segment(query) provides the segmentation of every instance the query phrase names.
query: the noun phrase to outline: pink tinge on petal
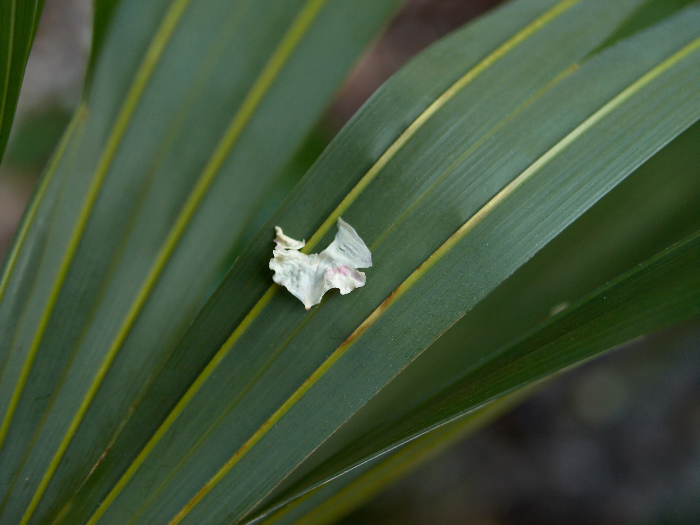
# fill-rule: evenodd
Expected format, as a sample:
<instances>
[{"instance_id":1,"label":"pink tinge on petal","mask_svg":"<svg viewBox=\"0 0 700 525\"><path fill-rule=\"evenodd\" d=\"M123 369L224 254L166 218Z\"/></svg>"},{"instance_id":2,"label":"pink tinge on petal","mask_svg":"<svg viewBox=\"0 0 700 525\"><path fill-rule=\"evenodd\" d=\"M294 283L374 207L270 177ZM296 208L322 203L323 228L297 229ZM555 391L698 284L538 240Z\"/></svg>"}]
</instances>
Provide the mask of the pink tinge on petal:
<instances>
[{"instance_id":1,"label":"pink tinge on petal","mask_svg":"<svg viewBox=\"0 0 700 525\"><path fill-rule=\"evenodd\" d=\"M355 269L345 266L329 267L324 274L324 288L329 289L334 288L338 288L341 294L345 295L357 288L364 286L366 281L365 274Z\"/></svg>"}]
</instances>

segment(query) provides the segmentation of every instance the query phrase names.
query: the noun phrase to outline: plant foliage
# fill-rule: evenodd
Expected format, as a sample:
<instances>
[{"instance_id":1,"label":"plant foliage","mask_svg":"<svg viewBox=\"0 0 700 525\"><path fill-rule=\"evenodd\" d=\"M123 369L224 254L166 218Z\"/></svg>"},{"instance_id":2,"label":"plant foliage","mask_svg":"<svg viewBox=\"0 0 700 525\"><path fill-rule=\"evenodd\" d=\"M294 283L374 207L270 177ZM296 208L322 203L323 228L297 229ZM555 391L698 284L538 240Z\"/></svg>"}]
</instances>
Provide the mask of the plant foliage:
<instances>
[{"instance_id":1,"label":"plant foliage","mask_svg":"<svg viewBox=\"0 0 700 525\"><path fill-rule=\"evenodd\" d=\"M97 5L94 49L84 99L39 184L5 264L0 290L0 516L9 523L232 523L331 519L330 505L348 509L362 483L385 481L420 455L517 399L532 385L641 334L700 314L698 176L696 122L700 116L700 6L694 4L629 28L647 6L642 0L514 0L424 51L383 86L336 137L274 213L267 211L294 169L295 156L356 57L398 5L396 0L166 1L121 0ZM332 292L308 312L272 279L268 268L275 226L306 242L304 253L325 249L341 216L356 229L373 253L366 286L344 297ZM653 187L670 164L671 149L689 160L664 179L665 201ZM549 309L564 299L571 304L550 318Z\"/></svg>"},{"instance_id":2,"label":"plant foliage","mask_svg":"<svg viewBox=\"0 0 700 525\"><path fill-rule=\"evenodd\" d=\"M6 147L15 113L29 52L34 39L45 0L8 0L0 3L0 159L1 161Z\"/></svg>"}]
</instances>

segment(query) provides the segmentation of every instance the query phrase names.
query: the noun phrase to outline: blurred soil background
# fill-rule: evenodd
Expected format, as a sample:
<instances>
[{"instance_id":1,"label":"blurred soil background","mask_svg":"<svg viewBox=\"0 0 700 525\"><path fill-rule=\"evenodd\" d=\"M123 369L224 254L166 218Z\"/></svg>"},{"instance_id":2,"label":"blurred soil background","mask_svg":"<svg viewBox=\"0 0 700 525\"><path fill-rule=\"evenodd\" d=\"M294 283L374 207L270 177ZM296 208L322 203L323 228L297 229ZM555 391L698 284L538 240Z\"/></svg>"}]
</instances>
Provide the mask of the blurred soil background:
<instances>
[{"instance_id":1,"label":"blurred soil background","mask_svg":"<svg viewBox=\"0 0 700 525\"><path fill-rule=\"evenodd\" d=\"M625 347L552 381L526 402L496 422L442 453L341 521L344 525L359 524L476 524L700 524L700 323L696 322L632 342ZM33 187L78 102L90 46L91 0L47 0L27 69L10 142L0 170L0 259L4 256ZM269 204L278 202L329 141L379 85L423 48L501 2L494 0L409 0L360 62L293 165L287 182Z\"/></svg>"}]
</instances>

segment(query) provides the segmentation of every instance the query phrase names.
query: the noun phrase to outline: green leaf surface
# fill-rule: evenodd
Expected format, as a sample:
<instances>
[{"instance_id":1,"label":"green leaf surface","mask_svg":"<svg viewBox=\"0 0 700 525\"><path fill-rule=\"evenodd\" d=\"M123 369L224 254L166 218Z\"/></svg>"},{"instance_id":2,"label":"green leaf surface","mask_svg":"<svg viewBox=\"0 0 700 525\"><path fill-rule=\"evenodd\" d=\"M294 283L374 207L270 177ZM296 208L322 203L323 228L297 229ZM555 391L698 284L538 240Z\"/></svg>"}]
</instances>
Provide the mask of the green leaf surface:
<instances>
[{"instance_id":1,"label":"green leaf surface","mask_svg":"<svg viewBox=\"0 0 700 525\"><path fill-rule=\"evenodd\" d=\"M533 393L534 388L525 388L503 397L435 429L392 451L372 459L352 470L296 498L291 502L258 522L265 524L277 524L294 523L308 525L334 522L373 497L387 485L396 481L411 470L428 461L468 435L486 426Z\"/></svg>"},{"instance_id":2,"label":"green leaf surface","mask_svg":"<svg viewBox=\"0 0 700 525\"><path fill-rule=\"evenodd\" d=\"M307 492L313 480L323 479L319 465L356 441L365 440L369 429L379 426L390 429L409 411L420 405L429 406L429 399L502 349L499 345L518 339L550 317L552 307L570 304L674 243L700 229L700 210L697 206L697 197L700 193L700 123L696 123L636 171L539 252L456 324L354 416L301 466L301 482L286 484L285 493L259 515L265 523L326 523L350 511L400 476L434 446L441 447L441 438L431 432L394 451L378 456ZM337 476L345 466L328 462L324 467L327 476ZM452 435L450 428L460 425L461 419L438 428L437 434ZM468 415L489 418L490 403ZM434 445L422 447L423 440Z\"/></svg>"},{"instance_id":3,"label":"green leaf surface","mask_svg":"<svg viewBox=\"0 0 700 525\"><path fill-rule=\"evenodd\" d=\"M549 264L538 252L569 236L592 231L589 211L627 187L626 177L700 118L700 5L613 45L642 0L520 0L508 4L430 48L386 84L333 141L269 221L247 242L280 199L279 189L295 181L294 168L315 121L357 55L398 2L322 0L250 1L124 0L100 19L89 89L28 210L0 282L0 521L15 523L223 523L255 520L289 507L310 509L315 496L338 485L320 486L344 470L580 360L642 327L651 306L659 327L697 311L697 236L679 245L673 264L651 262L635 281L656 298L626 304L628 280L613 281L603 299L592 295L521 338L522 334L541 321L554 292L542 293L529 316L505 315L508 325L498 337L489 323L462 347L431 344L460 319L453 333L495 310L507 289L522 290L529 270L537 286ZM304 252L319 251L329 243L340 215L356 229L374 253L367 285L345 297L333 292L308 313L286 290L271 284L268 266L275 224L293 237L309 239ZM682 203L657 232L609 235L668 244L698 186L688 170L669 179L676 193L649 206L664 213ZM570 301L600 284L605 253L612 255L615 276L654 248L605 251L592 265L568 268ZM594 317L613 303L612 332ZM391 398L404 392L412 382L418 386L391 409ZM559 357L541 349L567 347ZM625 219L647 218L627 209ZM645 199L653 190L638 184ZM221 282L222 269L236 261Z\"/></svg>"},{"instance_id":4,"label":"green leaf surface","mask_svg":"<svg viewBox=\"0 0 700 525\"><path fill-rule=\"evenodd\" d=\"M87 92L91 84L92 77L100 55L101 50L114 15L121 0L94 0L93 6L92 45L86 75L85 87Z\"/></svg>"},{"instance_id":5,"label":"green leaf surface","mask_svg":"<svg viewBox=\"0 0 700 525\"><path fill-rule=\"evenodd\" d=\"M28 57L37 29L45 0L7 0L0 3L0 162L6 147L13 121Z\"/></svg>"},{"instance_id":6,"label":"green leaf surface","mask_svg":"<svg viewBox=\"0 0 700 525\"><path fill-rule=\"evenodd\" d=\"M58 168L29 214L3 277L2 309L12 314L0 317L3 368L0 380L0 521L12 523L52 521L99 462L189 322L221 276L221 270L269 195L273 183L280 179L358 55L398 5L398 0L365 1L351 4L337 0L171 2L124 0L114 10L83 106L80 129L56 161Z\"/></svg>"},{"instance_id":7,"label":"green leaf surface","mask_svg":"<svg viewBox=\"0 0 700 525\"><path fill-rule=\"evenodd\" d=\"M17 171L31 177L31 174L40 174L46 167L52 155L71 120L74 108L67 110L63 108L52 107L42 110L28 113L15 126L3 160L10 166L12 172Z\"/></svg>"},{"instance_id":8,"label":"green leaf surface","mask_svg":"<svg viewBox=\"0 0 700 525\"><path fill-rule=\"evenodd\" d=\"M326 386L326 390L321 392L318 397L320 402L320 399L324 399L328 400L329 398L332 399L336 396L341 399L346 398L350 395L351 390L348 389L347 393L343 393L344 389L338 389L338 384L340 384L340 376L336 376L334 383L330 378ZM311 414L321 412L321 405L317 404L314 406L312 405L313 408L308 408L305 414L306 418L311 417ZM362 361L367 361L370 359L369 355L371 354L367 353L359 359L353 363L356 367L361 366L365 363ZM287 424L292 424L293 419L291 415L286 419L281 419L279 425L283 425L285 421L290 422ZM442 294L439 299L435 296L435 301L444 300L444 295L447 295L447 290L442 289ZM309 397L305 397L299 402L295 408L300 404L309 399ZM395 337L398 335L399 331L394 331L390 335ZM321 421L314 419L315 423L319 425L323 423ZM287 425L285 429L288 433L292 429ZM379 350L376 346L371 349L376 352ZM259 461L262 461L262 457L258 456L255 458ZM226 478L220 482L220 486L224 484L226 480ZM229 490L233 488L233 485L228 485L227 487ZM339 365L334 369L338 374ZM529 223L529 227L534 227L535 224ZM531 207L527 206L523 206L523 208L531 209ZM414 316L413 320L419 318L418 316ZM273 433L271 430L266 437ZM357 352L357 345L353 348L355 348L355 352ZM240 477L238 480L240 484L242 481ZM332 375L333 370L327 373ZM522 235L524 232L521 230L519 233ZM355 388L357 389L359 385L355 384ZM357 343L357 344L361 344L362 339ZM444 275L450 275L446 271ZM426 289L423 293L429 293ZM439 301L432 304L440 304ZM328 413L324 412L324 414L326 417ZM458 283L461 279L456 279ZM348 377L347 371L345 377ZM675 85L671 81L671 85ZM369 338L369 335L364 336ZM433 310L437 310L435 307ZM412 324L410 328L413 328ZM338 390L342 390L339 393ZM313 403L310 400L309 403ZM481 241L486 244L483 240ZM600 142L598 145L600 146ZM459 276L463 278L463 276ZM269 455L269 448L268 453ZM376 341L376 335L375 338ZM333 384L333 386L330 385ZM348 354L351 355L353 354ZM316 425L311 425L314 426ZM273 438L268 438L271 439ZM220 492L219 495L220 497Z\"/></svg>"},{"instance_id":9,"label":"green leaf surface","mask_svg":"<svg viewBox=\"0 0 700 525\"><path fill-rule=\"evenodd\" d=\"M384 388L308 459L293 477L298 479L341 449L364 437L372 427L389 424L463 375L489 359L505 345L519 338L549 318L552 313L579 299L688 235L700 229L700 210L697 205L697 197L700 193L700 150L696 147L700 137L700 123L696 123L610 192L462 318Z\"/></svg>"},{"instance_id":10,"label":"green leaf surface","mask_svg":"<svg viewBox=\"0 0 700 525\"><path fill-rule=\"evenodd\" d=\"M484 229L466 230L473 235L464 238L471 240L461 251L457 251L458 243L453 251L428 271L438 271L444 285L436 287L436 280L418 280L424 276L418 273L415 284L408 278L404 289L399 288L389 301L401 300L401 292L405 293L403 314L411 320L407 324L405 316L403 322L397 321L397 317L389 315L378 316L384 311L385 303L355 333L358 338L350 351L344 352L355 341L352 335L310 378L308 382L304 384L271 416L269 424L264 424L256 434L240 448L238 456L234 455L204 487L200 494L206 495L199 503L198 499L199 495L192 499L192 504L197 503L203 507L195 506L187 518L193 520L216 520L223 517L221 501L229 491L242 491L240 487L253 482L248 481L260 470L275 469L279 472L293 461L289 456L283 458L278 451L287 440L295 441L304 439L309 440L309 434L321 433L324 427L329 434L335 429L330 425L341 423L351 413L342 411L348 404L355 403L355 407L361 406L363 399L357 399L357 392L367 392L367 383L376 379L374 388L378 388L400 369L400 363L408 363L413 356L409 355L396 355L396 348L415 348L430 342L429 337L435 337L450 324L448 318L436 327L430 325L449 308L451 301L457 301L458 294L470 291L476 294L476 299L467 293L462 308L469 309L469 300L476 301L493 286L484 276L489 274L490 267L484 264L478 264L479 258L488 259L492 265L494 260L505 261L509 264L521 264L536 250L538 242L545 243L548 237L538 238L535 232L544 230L547 235L559 232L548 230L544 224L551 218L558 215L554 211L575 216L582 209L575 205L584 206L603 193L615 183L615 179L605 181L606 167L609 176L614 172L616 177L622 178L613 165L609 166L613 159L624 159L626 152L632 164L628 169L635 167L639 161L639 150L635 149L640 142L645 143L643 139L638 141L639 137L630 136L629 150L622 153L617 149L605 149L604 144L620 144L620 134L632 135L631 130L636 128L640 106L650 99L656 102L656 98L647 91L635 99L628 99L627 94L635 91L640 86L645 86L647 79L655 77L655 72L666 68L664 64L658 69L651 69L651 75L647 76L640 75L641 80L635 80L629 84L632 88L625 88L603 105L562 140L554 145L553 151L559 153L558 148L565 144L568 149L545 167L535 161L537 171L525 169L522 173L533 176L509 196L514 207L504 206L498 207L483 219L479 227ZM690 69L676 72L677 77L670 75L653 88L657 96L668 91L668 85L677 86L678 77L685 77L689 71L697 67L697 63L685 65ZM591 85L586 82L586 73L596 70L592 61L591 69L582 68L578 78L571 77L571 85L561 84L563 90L567 87L571 90L563 100L570 99L573 88L586 90ZM660 142L656 142L660 128L664 129L667 123L658 122L658 127L652 125L646 130L654 140L647 140L649 154L680 130L673 132ZM599 117L603 122L603 116L607 117L608 108L615 112L614 125L596 127ZM601 188L593 183L587 187L581 184L581 172L590 174L592 180L603 184ZM529 247L518 262L513 261L513 251L524 245ZM559 173L569 166L569 177L554 177ZM691 91L696 78L686 85L686 94ZM382 352L382 348L389 348L388 341L392 341L391 354ZM598 152L595 161L591 162L590 149ZM307 343L296 348L312 348L318 345ZM500 257L494 255L493 249L501 250ZM550 110L537 113L549 115L555 112ZM303 430L298 426L298 421L305 421ZM541 137L544 130L538 127L537 135ZM429 260L418 272L427 267L433 262ZM645 118L654 114L654 109L645 114ZM469 284L465 289L458 285L465 282ZM551 194L560 194L559 199L553 199ZM506 144L512 145L513 141L501 140ZM415 222L413 232L417 231L419 225ZM691 118L697 118L697 107ZM532 214L532 209L538 210L542 213ZM297 440L294 439L295 431L305 434L297 434ZM615 57L615 63L620 64L619 57ZM447 248L454 249L448 240ZM313 384L313 389L308 390L309 383ZM653 38L648 41L657 41L655 34ZM576 197L580 198L584 201L576 202ZM422 222L426 222L426 216L422 216ZM330 319L326 318L324 323L329 324ZM319 332L319 326L315 326L315 332ZM393 245L394 250L398 250L398 245ZM251 487L251 492L260 488ZM483 255L484 250L488 254L488 258ZM681 51L681 55L674 56L683 56L686 51ZM390 363L398 367L392 369ZM631 106L625 107L628 100ZM537 203L533 207L532 199ZM459 273L458 268L465 268ZM676 61L673 57L669 63ZM571 139L571 143L563 142ZM578 195L574 188L580 191ZM511 215L505 215L507 210ZM630 111L625 115L624 110ZM361 374L356 371L362 370Z\"/></svg>"},{"instance_id":11,"label":"green leaf surface","mask_svg":"<svg viewBox=\"0 0 700 525\"><path fill-rule=\"evenodd\" d=\"M510 6L436 46L387 84L329 147L285 204L246 250L184 338L176 358L165 371L172 381L193 377L206 361L193 357L195 350L209 357L225 342L95 515L107 523L184 521L193 523L235 521L255 507L316 448L441 333L640 164L698 118L698 102L691 88L697 59L697 10L690 10L631 41L612 47L579 68L570 67L602 42L635 5L604 2L521 2ZM290 295L268 287L272 226L278 223L292 236L310 238L310 249L323 248L333 233L328 231L341 211L373 250L375 267L368 272L368 285L347 297L332 296L307 314ZM415 111L397 111L396 101L408 99ZM482 51L461 44L460 38L485 45ZM412 122L386 117L411 112ZM455 59L450 79L446 61ZM551 57L545 50L554 48L560 52ZM191 501L179 510L176 502Z\"/></svg>"},{"instance_id":12,"label":"green leaf surface","mask_svg":"<svg viewBox=\"0 0 700 525\"><path fill-rule=\"evenodd\" d=\"M413 421L414 425L414 430L420 428L425 428L424 424L428 421L427 416L430 408L425 408L421 415L416 417ZM478 344L476 345L468 345L466 346L462 345L459 347L465 350L469 349L471 354L476 350L478 354L474 356L470 356L470 360L473 362L472 366L474 366L474 362L479 363L479 356L478 351L480 350ZM339 459L335 462L325 470L325 474L328 476L336 475L341 469ZM684 309L676 310L677 317L670 320L667 319L665 322L668 323L677 321L682 319L684 315L692 315L693 309L682 310ZM646 218L647 226L655 226L652 222L659 217L655 214L653 209L646 209ZM377 441L381 442L382 435L379 436L375 434L371 435L371 436L361 440L361 442L367 443L368 448L370 443L374 444L372 446L376 445ZM693 199L696 199L698 189L697 184L689 186L694 191L689 194L688 200L692 202ZM629 212L629 210L618 210L618 217L623 217L627 218L632 215L631 219L634 220L634 214L624 213L625 211ZM618 344L618 343L626 340L625 337L634 337L634 334L631 335L623 333L619 336L623 338L615 343L609 343L612 344ZM480 361L489 363L489 360L494 358L493 354L491 356L484 354ZM509 297L517 297L517 292L516 294L511 286L506 295ZM429 377L434 370L428 370L422 369L423 377ZM412 377L413 381L409 381L405 384L411 384L415 385L419 382L416 380L418 373L417 373ZM432 400L425 403L426 407L435 407L435 400ZM693 299L695 301L694 305L698 304L697 303L697 295L693 298L692 296L686 299L692 304ZM693 169L692 173L695 178L697 183L697 167L693 165ZM696 140L697 135L690 135L690 139L694 142L688 144L696 144L695 140ZM657 170L656 174L661 176L666 175L662 170ZM517 309L517 307L513 315L518 315L518 313L524 311L521 309ZM448 363L448 367L451 365L455 370L460 368L455 368L454 358L452 363ZM649 325L649 330L653 330L655 326L653 323ZM527 303L527 298L525 298L521 301L525 306ZM451 346L454 354L455 347L454 340ZM502 299L499 304L502 306L506 304ZM663 182L678 182L677 180L673 180L669 181L667 180ZM536 280L533 284L533 286L537 286L538 282ZM696 266L698 261L697 256L695 260ZM577 361L573 358L571 358L573 363ZM622 224L622 228L625 228L627 225ZM697 156L697 152L694 149L693 152ZM508 372L504 372L506 376L511 377L508 376ZM640 326L645 327L644 322ZM579 340L573 337L572 337L572 340ZM537 378L537 376L533 374L533 378ZM610 347L608 346L604 346L603 349ZM495 386L497 392L499 387ZM696 157L691 156L691 160ZM544 281L544 279L539 281L540 283ZM670 309L671 313L673 313L673 309ZM392 407L397 410L396 406ZM578 230L579 234L582 230ZM532 277L531 273L528 277ZM521 292L524 290L516 290ZM550 374L553 370L549 370ZM388 442L391 438L387 438ZM511 376L513 375L511 370ZM664 326L663 324L659 326ZM619 200L617 203L619 204ZM493 309L491 312L493 313ZM481 319L483 320L483 316ZM585 71L585 65L584 68ZM478 317L477 320L478 323Z\"/></svg>"},{"instance_id":13,"label":"green leaf surface","mask_svg":"<svg viewBox=\"0 0 700 525\"><path fill-rule=\"evenodd\" d=\"M0 317L4 326L13 326L19 323L32 289L37 270L37 263L41 258L47 246L47 236L50 231L57 200L65 189L65 180L75 158L77 144L83 133L86 113L82 105L76 112L57 148L38 182L15 234L14 242L3 263L2 276L0 280ZM0 330L0 368L4 377L15 334L10 330Z\"/></svg>"},{"instance_id":14,"label":"green leaf surface","mask_svg":"<svg viewBox=\"0 0 700 525\"><path fill-rule=\"evenodd\" d=\"M337 163L352 171L354 177L360 176L366 164L356 167L356 158L375 158L381 154L380 146L388 147L408 124L408 118L417 116L471 65L475 64L528 21L533 20L554 2L532 2L528 5L516 5L498 16L497 21L477 24L466 33L434 49L431 54L415 63L412 70L402 75L411 81L422 80L418 85L411 86L399 76L397 81L399 89L388 88L379 93L369 105L366 114L371 121L372 136L362 137L367 125L358 127L339 151L344 157ZM133 443L140 444L139 450L165 417L185 388L190 385L248 308L253 306L257 297L270 285L268 267L270 239L266 236L258 243L256 255L249 266L256 274L256 280L244 280L241 288L235 288L242 283L235 276L219 289L199 317L205 321L196 323L188 333L163 373L136 411L94 475L95 484L99 484L100 472L121 471L113 463L133 458ZM339 195L350 188L353 180L345 173L339 173L337 178L324 177L324 183ZM591 47L605 37L605 27L584 39ZM619 18L631 10L632 3L616 9ZM599 25L593 11L586 20L589 25ZM575 57L584 56L588 48L584 47L573 51ZM547 78L533 80L537 85L546 82ZM333 203L329 202L319 212L325 212ZM238 262L248 265L247 258L241 257ZM339 181L345 185L337 189L332 188ZM564 29L560 28L560 37L564 38ZM402 102L401 111L397 108L397 102ZM320 204L315 202L311 209L318 208ZM298 310L291 313L298 319ZM496 24L500 30L494 33Z\"/></svg>"},{"instance_id":15,"label":"green leaf surface","mask_svg":"<svg viewBox=\"0 0 700 525\"><path fill-rule=\"evenodd\" d=\"M310 483L306 489L297 491L297 495L319 489L322 479L329 481L345 470L357 467L416 437L480 409L518 389L584 362L634 338L697 316L700 312L700 278L697 269L700 259L700 232L697 232L586 297L518 341L504 349L482 366L470 372L395 423L367 435L318 470L316 483Z\"/></svg>"}]
</instances>

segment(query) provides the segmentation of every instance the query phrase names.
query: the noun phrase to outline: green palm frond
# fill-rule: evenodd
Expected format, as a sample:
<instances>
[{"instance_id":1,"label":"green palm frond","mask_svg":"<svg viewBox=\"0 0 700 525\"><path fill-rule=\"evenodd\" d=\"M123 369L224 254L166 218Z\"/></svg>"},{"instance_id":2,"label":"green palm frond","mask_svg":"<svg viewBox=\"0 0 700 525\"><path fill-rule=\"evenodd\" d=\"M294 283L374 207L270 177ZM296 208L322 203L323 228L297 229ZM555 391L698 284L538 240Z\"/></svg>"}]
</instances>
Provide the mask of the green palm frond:
<instances>
[{"instance_id":1,"label":"green palm frond","mask_svg":"<svg viewBox=\"0 0 700 525\"><path fill-rule=\"evenodd\" d=\"M275 211L267 212L323 110L357 56L398 5L398 0L215 1L209 2L124 0L102 4L85 97L37 190L5 266L0 294L0 444L0 516L9 523L173 523L323 522L362 498L361 486L386 483L422 455L492 417L546 379L641 334L700 314L697 191L697 122L700 117L700 9L696 4L640 24L643 0L520 0L507 4L428 48L390 79L346 125ZM274 284L268 267L276 225L295 239L308 239L304 253L320 252L331 242L340 216L355 228L373 254L366 285L345 296L332 292L308 312L289 292ZM679 154L687 162L664 180L664 199L655 184ZM551 306L566 299L564 311L549 317ZM645 226L655 217L666 217L655 229Z\"/></svg>"}]
</instances>

